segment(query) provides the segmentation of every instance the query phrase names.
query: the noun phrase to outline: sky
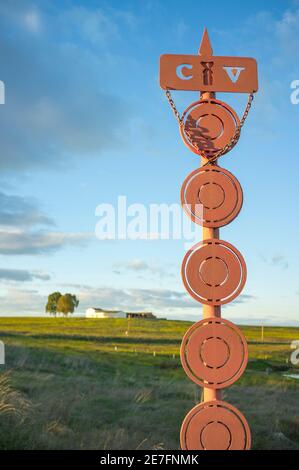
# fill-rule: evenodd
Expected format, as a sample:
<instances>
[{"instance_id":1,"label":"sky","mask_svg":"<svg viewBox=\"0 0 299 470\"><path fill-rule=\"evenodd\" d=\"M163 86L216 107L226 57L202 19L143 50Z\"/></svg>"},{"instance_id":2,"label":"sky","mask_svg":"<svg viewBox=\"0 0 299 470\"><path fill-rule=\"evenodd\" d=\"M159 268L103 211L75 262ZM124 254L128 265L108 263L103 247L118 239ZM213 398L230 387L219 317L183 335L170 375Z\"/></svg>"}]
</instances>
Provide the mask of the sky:
<instances>
[{"instance_id":1,"label":"sky","mask_svg":"<svg viewBox=\"0 0 299 470\"><path fill-rule=\"evenodd\" d=\"M299 105L291 103L291 82L299 79L299 1L257 0L240 2L215 0L207 5L205 1L177 0L43 1L0 1L0 78L5 84L5 104L0 106L0 315L43 315L48 293L58 290L76 294L80 301L78 314L90 306L131 311L148 310L161 317L196 321L202 317L202 307L185 292L179 270L186 250L185 240L99 240L94 234L99 218L95 210L102 203L117 205L118 197L125 196L128 204L171 204L180 202L180 188L186 176L199 165L199 159L185 147L179 135L177 124L158 82L159 56L164 53L197 54L204 26L208 28L214 54L253 57L258 61L259 89L238 144L220 163L238 178L244 190L244 205L238 217L228 226L221 228L221 238L235 245L245 258L248 271L247 283L241 295L223 308L222 316L237 323L299 325L298 177L299 173L298 142ZM241 115L248 96L219 93L217 97L228 103ZM197 92L174 92L173 96L181 112L199 97Z\"/></svg>"}]
</instances>

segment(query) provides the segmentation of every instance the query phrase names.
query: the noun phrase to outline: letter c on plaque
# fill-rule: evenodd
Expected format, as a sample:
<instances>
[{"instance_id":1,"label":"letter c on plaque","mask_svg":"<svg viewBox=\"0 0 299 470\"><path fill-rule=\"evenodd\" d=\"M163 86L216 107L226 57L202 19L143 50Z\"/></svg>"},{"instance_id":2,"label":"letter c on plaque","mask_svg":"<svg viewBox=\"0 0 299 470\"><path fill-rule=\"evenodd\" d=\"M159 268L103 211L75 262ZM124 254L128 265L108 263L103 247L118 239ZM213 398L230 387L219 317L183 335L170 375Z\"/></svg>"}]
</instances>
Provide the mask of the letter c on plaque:
<instances>
[{"instance_id":1,"label":"letter c on plaque","mask_svg":"<svg viewBox=\"0 0 299 470\"><path fill-rule=\"evenodd\" d=\"M193 68L193 66L189 64L182 64L176 67L176 74L180 79L185 80L190 80L193 76L192 72L191 71Z\"/></svg>"}]
</instances>

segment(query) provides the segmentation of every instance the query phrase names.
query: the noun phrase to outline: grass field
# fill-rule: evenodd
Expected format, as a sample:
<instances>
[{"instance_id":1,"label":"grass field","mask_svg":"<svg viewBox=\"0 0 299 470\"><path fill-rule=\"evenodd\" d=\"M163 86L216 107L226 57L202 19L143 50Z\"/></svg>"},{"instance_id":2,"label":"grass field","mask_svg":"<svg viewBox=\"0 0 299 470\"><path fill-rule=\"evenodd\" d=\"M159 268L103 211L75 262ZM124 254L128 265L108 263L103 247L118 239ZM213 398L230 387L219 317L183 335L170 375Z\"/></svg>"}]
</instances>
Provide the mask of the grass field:
<instances>
[{"instance_id":1,"label":"grass field","mask_svg":"<svg viewBox=\"0 0 299 470\"><path fill-rule=\"evenodd\" d=\"M186 322L139 320L105 320L49 318L0 318L0 338L6 345L6 367L0 365L0 449L177 449L179 445L179 429L184 416L201 399L201 390L188 380L180 365L179 354L180 340L191 323ZM254 449L299 449L299 380L285 377L285 373L299 372L289 361L291 340L299 339L299 328L265 328L263 344L259 327L244 327L243 331L249 343L250 359L246 372L237 384L224 391L223 399L236 406L244 413L252 429Z\"/></svg>"}]
</instances>

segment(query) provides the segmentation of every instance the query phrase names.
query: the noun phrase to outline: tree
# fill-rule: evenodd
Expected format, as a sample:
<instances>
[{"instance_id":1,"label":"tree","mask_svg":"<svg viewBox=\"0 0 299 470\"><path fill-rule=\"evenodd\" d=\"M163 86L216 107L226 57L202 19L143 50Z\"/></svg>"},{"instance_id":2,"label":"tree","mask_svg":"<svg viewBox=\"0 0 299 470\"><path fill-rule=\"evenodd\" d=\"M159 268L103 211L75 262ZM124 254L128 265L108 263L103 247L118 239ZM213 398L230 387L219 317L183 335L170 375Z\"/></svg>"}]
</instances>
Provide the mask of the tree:
<instances>
[{"instance_id":1,"label":"tree","mask_svg":"<svg viewBox=\"0 0 299 470\"><path fill-rule=\"evenodd\" d=\"M48 300L46 305L45 307L45 311L51 315L52 315L56 316L57 312L57 304L59 300L62 295L60 292L54 292L48 296Z\"/></svg>"},{"instance_id":2,"label":"tree","mask_svg":"<svg viewBox=\"0 0 299 470\"><path fill-rule=\"evenodd\" d=\"M72 300L74 307L74 309L78 307L79 303L79 301L76 296L77 295L72 294L68 294L68 293L64 295L69 296L70 296Z\"/></svg>"},{"instance_id":3,"label":"tree","mask_svg":"<svg viewBox=\"0 0 299 470\"><path fill-rule=\"evenodd\" d=\"M79 304L79 301L74 294L66 293L60 297L57 303L57 311L62 314L67 315L74 312L75 308L77 308Z\"/></svg>"}]
</instances>

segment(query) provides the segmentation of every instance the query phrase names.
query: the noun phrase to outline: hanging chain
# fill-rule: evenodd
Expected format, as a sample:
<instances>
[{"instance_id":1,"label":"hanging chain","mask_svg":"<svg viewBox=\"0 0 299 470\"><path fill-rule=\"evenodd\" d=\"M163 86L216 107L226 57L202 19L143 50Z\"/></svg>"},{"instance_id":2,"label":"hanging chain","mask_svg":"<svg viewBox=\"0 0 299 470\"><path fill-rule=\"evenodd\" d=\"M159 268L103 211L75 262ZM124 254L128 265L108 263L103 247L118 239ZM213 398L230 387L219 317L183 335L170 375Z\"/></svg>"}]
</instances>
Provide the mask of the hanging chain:
<instances>
[{"instance_id":1,"label":"hanging chain","mask_svg":"<svg viewBox=\"0 0 299 470\"><path fill-rule=\"evenodd\" d=\"M173 100L170 90L166 89L165 93L171 108L177 120L180 127L187 137L190 143L197 151L201 155L208 160L203 166L214 162L220 157L232 149L237 142L239 138L241 130L245 122L252 104L252 102L254 97L253 93L249 94L246 106L240 123L236 128L235 132L233 136L227 144L215 154L212 157L208 157L202 149L200 149L198 145L193 139L190 132L185 129L184 117L180 115Z\"/></svg>"}]
</instances>

